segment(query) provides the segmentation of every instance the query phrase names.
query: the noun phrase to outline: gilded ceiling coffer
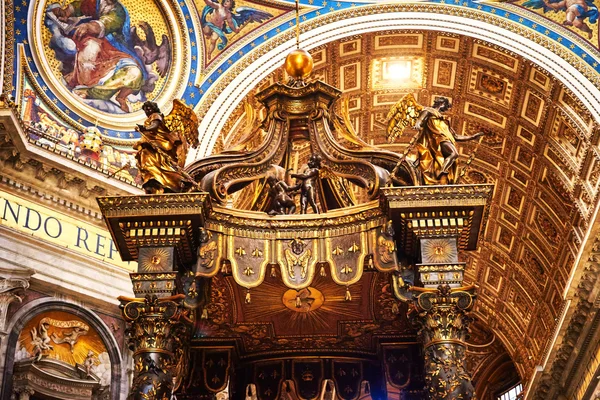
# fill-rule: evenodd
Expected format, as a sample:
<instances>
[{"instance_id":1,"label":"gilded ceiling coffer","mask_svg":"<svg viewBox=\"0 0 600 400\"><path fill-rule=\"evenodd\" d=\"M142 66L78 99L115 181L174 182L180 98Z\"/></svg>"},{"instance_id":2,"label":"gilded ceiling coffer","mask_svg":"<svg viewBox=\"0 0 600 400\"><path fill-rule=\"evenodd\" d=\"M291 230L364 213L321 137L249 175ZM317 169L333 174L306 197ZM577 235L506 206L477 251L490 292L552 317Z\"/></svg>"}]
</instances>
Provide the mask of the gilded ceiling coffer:
<instances>
[{"instance_id":1,"label":"gilded ceiling coffer","mask_svg":"<svg viewBox=\"0 0 600 400\"><path fill-rule=\"evenodd\" d=\"M459 261L459 252L476 249L479 232L484 230L494 185L447 185L437 186L382 188L382 205L398 235L396 237L401 260L399 273L393 279L395 293L397 298L412 305L410 317L424 347L426 392L431 400L472 399L475 395L470 375L466 368L466 342L468 326L471 320L467 313L472 309L475 298L475 287L463 287L465 263Z\"/></svg>"}]
</instances>

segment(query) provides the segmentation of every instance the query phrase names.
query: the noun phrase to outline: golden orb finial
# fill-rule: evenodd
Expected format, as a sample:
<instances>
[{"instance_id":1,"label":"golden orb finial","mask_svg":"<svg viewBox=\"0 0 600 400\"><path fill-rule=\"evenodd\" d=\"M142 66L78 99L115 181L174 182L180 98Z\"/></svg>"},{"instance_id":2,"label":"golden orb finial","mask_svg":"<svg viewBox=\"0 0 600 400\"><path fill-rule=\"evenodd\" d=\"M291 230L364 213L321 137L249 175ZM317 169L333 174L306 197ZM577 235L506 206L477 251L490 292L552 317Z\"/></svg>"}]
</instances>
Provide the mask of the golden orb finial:
<instances>
[{"instance_id":1,"label":"golden orb finial","mask_svg":"<svg viewBox=\"0 0 600 400\"><path fill-rule=\"evenodd\" d=\"M285 63L285 69L288 75L295 79L303 79L308 77L313 70L314 62L312 56L306 51L302 49L298 48L290 52L287 57Z\"/></svg>"}]
</instances>

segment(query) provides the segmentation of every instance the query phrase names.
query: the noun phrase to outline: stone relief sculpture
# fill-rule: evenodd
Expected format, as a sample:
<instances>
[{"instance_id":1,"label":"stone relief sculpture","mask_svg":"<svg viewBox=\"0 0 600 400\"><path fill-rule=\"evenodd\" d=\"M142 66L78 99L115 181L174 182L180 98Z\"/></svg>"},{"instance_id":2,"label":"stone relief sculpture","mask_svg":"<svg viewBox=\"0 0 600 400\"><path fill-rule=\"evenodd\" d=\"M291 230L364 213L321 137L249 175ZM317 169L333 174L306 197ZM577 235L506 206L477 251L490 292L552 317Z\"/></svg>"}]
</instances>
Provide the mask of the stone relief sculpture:
<instances>
[{"instance_id":1,"label":"stone relief sculpture","mask_svg":"<svg viewBox=\"0 0 600 400\"><path fill-rule=\"evenodd\" d=\"M414 146L417 154L415 159L410 161L420 170L422 184L428 185L453 184L458 176L456 161L459 155L456 146L456 141L466 141L481 137L484 133L480 132L467 136L459 135L453 130L447 117L444 113L452 107L450 101L444 97L437 97L431 107L424 107L418 103L412 94L407 94L394 105L388 114L388 126L387 131L388 141L392 142L401 135L405 128L410 127L418 131L417 135L412 139L407 152Z\"/></svg>"},{"instance_id":2,"label":"stone relief sculpture","mask_svg":"<svg viewBox=\"0 0 600 400\"><path fill-rule=\"evenodd\" d=\"M142 137L133 148L137 150L136 159L138 168L142 178L142 186L146 193L153 194L168 192L184 192L192 190L197 186L192 177L187 174L183 169L189 146L195 147L198 143L198 120L192 109L186 106L180 100L174 100L172 112L165 117L161 112L157 104L153 102L146 102L142 108L148 117L143 125L138 125L136 130L141 133Z\"/></svg>"}]
</instances>

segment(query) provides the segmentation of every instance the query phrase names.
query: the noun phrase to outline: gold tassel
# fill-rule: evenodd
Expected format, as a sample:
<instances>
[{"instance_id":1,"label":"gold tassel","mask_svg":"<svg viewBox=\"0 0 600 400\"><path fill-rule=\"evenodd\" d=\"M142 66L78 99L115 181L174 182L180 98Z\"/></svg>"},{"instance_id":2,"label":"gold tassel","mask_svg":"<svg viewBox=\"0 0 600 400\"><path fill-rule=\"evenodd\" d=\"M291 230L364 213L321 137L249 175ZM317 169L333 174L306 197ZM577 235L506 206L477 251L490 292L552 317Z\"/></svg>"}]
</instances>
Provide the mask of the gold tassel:
<instances>
[{"instance_id":1,"label":"gold tassel","mask_svg":"<svg viewBox=\"0 0 600 400\"><path fill-rule=\"evenodd\" d=\"M271 272L270 275L271 278L276 278L277 276L275 266L272 266Z\"/></svg>"},{"instance_id":2,"label":"gold tassel","mask_svg":"<svg viewBox=\"0 0 600 400\"><path fill-rule=\"evenodd\" d=\"M207 308L204 307L202 311L201 318L202 319L208 319L208 312Z\"/></svg>"},{"instance_id":3,"label":"gold tassel","mask_svg":"<svg viewBox=\"0 0 600 400\"><path fill-rule=\"evenodd\" d=\"M250 304L251 302L251 297L249 289L248 291L245 298L245 302L246 304Z\"/></svg>"},{"instance_id":4,"label":"gold tassel","mask_svg":"<svg viewBox=\"0 0 600 400\"><path fill-rule=\"evenodd\" d=\"M393 314L399 314L400 311L399 308L398 304L394 302L392 306L391 310Z\"/></svg>"},{"instance_id":5,"label":"gold tassel","mask_svg":"<svg viewBox=\"0 0 600 400\"><path fill-rule=\"evenodd\" d=\"M351 301L352 299L352 297L348 287L346 289L345 297L345 301Z\"/></svg>"},{"instance_id":6,"label":"gold tassel","mask_svg":"<svg viewBox=\"0 0 600 400\"><path fill-rule=\"evenodd\" d=\"M301 300L299 295L297 295L295 300L295 304L296 308L300 308L301 306Z\"/></svg>"},{"instance_id":7,"label":"gold tassel","mask_svg":"<svg viewBox=\"0 0 600 400\"><path fill-rule=\"evenodd\" d=\"M370 257L368 261L368 269L373 269L374 267L373 261L373 257Z\"/></svg>"},{"instance_id":8,"label":"gold tassel","mask_svg":"<svg viewBox=\"0 0 600 400\"><path fill-rule=\"evenodd\" d=\"M324 266L322 265L320 269L320 276L325 277L326 277L326 272Z\"/></svg>"}]
</instances>

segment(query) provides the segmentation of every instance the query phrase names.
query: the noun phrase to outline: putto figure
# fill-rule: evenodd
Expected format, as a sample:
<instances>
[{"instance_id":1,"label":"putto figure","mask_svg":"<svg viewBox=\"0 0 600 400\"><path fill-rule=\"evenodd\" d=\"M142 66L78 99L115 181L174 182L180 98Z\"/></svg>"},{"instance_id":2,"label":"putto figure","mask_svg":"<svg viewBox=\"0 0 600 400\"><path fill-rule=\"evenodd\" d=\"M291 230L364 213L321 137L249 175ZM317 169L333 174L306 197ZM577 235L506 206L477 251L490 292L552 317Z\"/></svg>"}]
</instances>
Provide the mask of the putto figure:
<instances>
[{"instance_id":1,"label":"putto figure","mask_svg":"<svg viewBox=\"0 0 600 400\"><path fill-rule=\"evenodd\" d=\"M248 23L261 23L273 17L272 14L250 7L241 7L235 8L235 0L204 0L206 4L202 12L201 20L202 30L207 42L207 57L210 59L216 47L220 52L227 47L228 39L227 35L239 33L242 27Z\"/></svg>"},{"instance_id":2,"label":"putto figure","mask_svg":"<svg viewBox=\"0 0 600 400\"><path fill-rule=\"evenodd\" d=\"M195 189L197 185L191 177L183 170L189 146L196 147L198 143L198 120L192 109L186 106L178 100L174 100L173 109L167 117L163 116L157 104L153 102L144 102L143 109L147 116L147 118L143 125L138 125L136 130L141 133L142 138L135 144L137 166L142 178L142 186L147 194L158 194L166 192L185 192Z\"/></svg>"},{"instance_id":3,"label":"putto figure","mask_svg":"<svg viewBox=\"0 0 600 400\"><path fill-rule=\"evenodd\" d=\"M424 107L417 103L413 95L408 93L390 111L388 115L388 141L393 142L409 125L419 132L410 143L414 143L417 151L417 157L414 163L420 171L422 183L426 185L453 184L457 176L457 165L456 161L459 155L456 145L456 141L468 141L482 136L484 132L479 132L473 135L465 136L459 135L451 128L449 119L443 114L452 106L447 98L437 97L431 107Z\"/></svg>"},{"instance_id":4,"label":"putto figure","mask_svg":"<svg viewBox=\"0 0 600 400\"><path fill-rule=\"evenodd\" d=\"M572 26L587 34L587 38L591 39L593 35L593 31L584 20L588 19L589 23L594 24L598 21L598 9L592 0L527 0L522 5L529 8L536 9L542 9L544 14L552 9L555 12L565 11L565 19L563 25L568 26Z\"/></svg>"},{"instance_id":5,"label":"putto figure","mask_svg":"<svg viewBox=\"0 0 600 400\"><path fill-rule=\"evenodd\" d=\"M309 159L308 164L307 162L308 167L303 174L292 174L291 177L301 181L300 187L301 191L301 213L306 215L308 204L310 204L315 214L320 213L319 208L316 202L316 197L317 183L319 176L319 170L321 167L321 156L317 154L312 154Z\"/></svg>"}]
</instances>

